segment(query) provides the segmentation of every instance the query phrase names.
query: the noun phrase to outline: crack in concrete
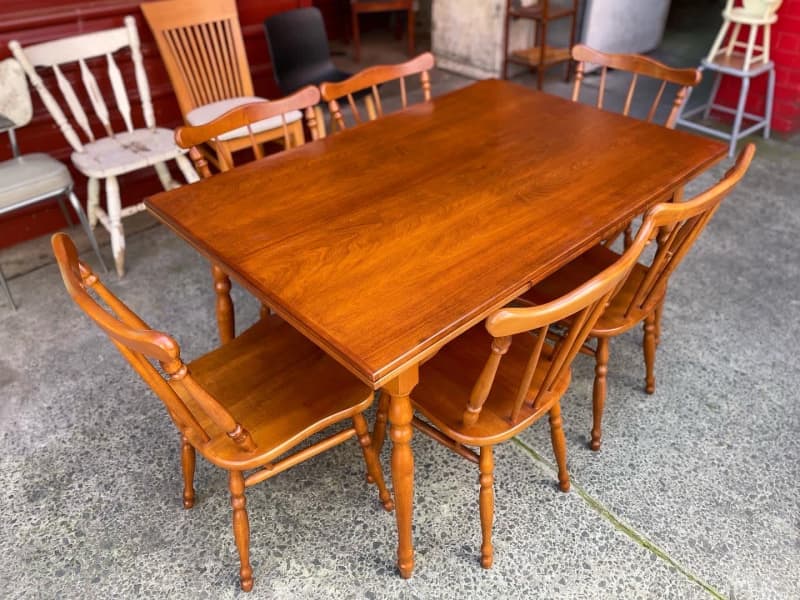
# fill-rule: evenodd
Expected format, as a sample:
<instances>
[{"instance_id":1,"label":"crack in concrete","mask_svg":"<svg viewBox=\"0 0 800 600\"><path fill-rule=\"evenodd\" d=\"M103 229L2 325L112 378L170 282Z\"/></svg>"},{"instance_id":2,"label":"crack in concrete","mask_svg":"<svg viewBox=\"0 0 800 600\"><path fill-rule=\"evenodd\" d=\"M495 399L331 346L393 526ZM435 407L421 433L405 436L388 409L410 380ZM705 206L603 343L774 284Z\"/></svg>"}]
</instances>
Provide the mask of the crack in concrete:
<instances>
[{"instance_id":1,"label":"crack in concrete","mask_svg":"<svg viewBox=\"0 0 800 600\"><path fill-rule=\"evenodd\" d=\"M571 487L585 503L618 530L665 562L692 582L701 587L717 600L729 600L710 584L681 564L666 552L633 528L625 523L597 499L576 483L570 472ZM553 465L546 461L538 452L516 437L511 440L530 455L539 466L556 476L557 472Z\"/></svg>"}]
</instances>

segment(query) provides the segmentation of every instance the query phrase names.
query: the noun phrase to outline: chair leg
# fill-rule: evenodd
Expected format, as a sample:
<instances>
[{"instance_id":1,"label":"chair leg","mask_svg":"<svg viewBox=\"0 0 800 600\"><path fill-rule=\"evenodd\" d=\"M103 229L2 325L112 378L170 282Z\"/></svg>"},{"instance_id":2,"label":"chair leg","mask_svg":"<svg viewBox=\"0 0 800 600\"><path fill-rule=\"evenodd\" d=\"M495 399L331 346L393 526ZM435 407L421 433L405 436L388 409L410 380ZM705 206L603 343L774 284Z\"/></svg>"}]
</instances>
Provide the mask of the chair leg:
<instances>
[{"instance_id":1,"label":"chair leg","mask_svg":"<svg viewBox=\"0 0 800 600\"><path fill-rule=\"evenodd\" d=\"M351 7L352 23L353 40L354 50L354 62L360 62L360 34L359 27L358 14L355 9Z\"/></svg>"},{"instance_id":2,"label":"chair leg","mask_svg":"<svg viewBox=\"0 0 800 600\"><path fill-rule=\"evenodd\" d=\"M493 556L492 534L494 511L493 470L494 466L493 459L493 446L485 446L480 448L479 467L480 471L479 480L480 487L479 498L479 506L482 535L481 556L481 566L486 569L492 568Z\"/></svg>"},{"instance_id":3,"label":"chair leg","mask_svg":"<svg viewBox=\"0 0 800 600\"><path fill-rule=\"evenodd\" d=\"M87 184L87 215L89 223L92 228L96 227L98 219L96 210L99 205L99 199L100 195L99 188L99 180L95 178L89 178Z\"/></svg>"},{"instance_id":4,"label":"chair leg","mask_svg":"<svg viewBox=\"0 0 800 600\"><path fill-rule=\"evenodd\" d=\"M244 493L245 486L243 474L237 471L229 471L229 487L231 495L231 503L233 510L233 526L234 536L240 560L240 584L243 591L248 592L252 590L253 584L252 569L249 558L249 523L246 508L246 501Z\"/></svg>"},{"instance_id":5,"label":"chair leg","mask_svg":"<svg viewBox=\"0 0 800 600\"><path fill-rule=\"evenodd\" d=\"M389 407L389 396L383 389L380 394L374 427L372 437L372 445L379 456L385 441L386 427Z\"/></svg>"},{"instance_id":6,"label":"chair leg","mask_svg":"<svg viewBox=\"0 0 800 600\"><path fill-rule=\"evenodd\" d=\"M654 393L655 387L654 367L655 363L656 345L656 316L654 311L644 319L644 333L643 346L646 371L646 382L645 389L646 393L650 394Z\"/></svg>"},{"instance_id":7,"label":"chair leg","mask_svg":"<svg viewBox=\"0 0 800 600\"><path fill-rule=\"evenodd\" d=\"M743 66L743 71L748 71L751 64L756 41L756 38L758 27L752 24L748 27L750 27L747 46Z\"/></svg>"},{"instance_id":8,"label":"chair leg","mask_svg":"<svg viewBox=\"0 0 800 600\"><path fill-rule=\"evenodd\" d=\"M57 200L58 204L63 216L64 216L67 227L72 227L73 223L68 211L64 202L63 197L59 196Z\"/></svg>"},{"instance_id":9,"label":"chair leg","mask_svg":"<svg viewBox=\"0 0 800 600\"><path fill-rule=\"evenodd\" d=\"M190 160L189 160L183 155L179 155L175 157L175 161L178 167L187 183L193 183L199 181L199 177Z\"/></svg>"},{"instance_id":10,"label":"chair leg","mask_svg":"<svg viewBox=\"0 0 800 600\"><path fill-rule=\"evenodd\" d=\"M16 311L17 308L12 295L9 287L1 268L0 269L0 283L4 289L10 304L13 310Z\"/></svg>"},{"instance_id":11,"label":"chair leg","mask_svg":"<svg viewBox=\"0 0 800 600\"><path fill-rule=\"evenodd\" d=\"M195 499L195 492L193 486L193 481L195 470L196 457L195 448L189 442L185 436L181 436L181 450L182 470L184 482L183 499L183 504L185 509L193 508Z\"/></svg>"},{"instance_id":12,"label":"chair leg","mask_svg":"<svg viewBox=\"0 0 800 600\"><path fill-rule=\"evenodd\" d=\"M655 307L655 328L654 332L655 336L655 344L657 348L660 343L661 329L661 322L664 305L664 300Z\"/></svg>"},{"instance_id":13,"label":"chair leg","mask_svg":"<svg viewBox=\"0 0 800 600\"><path fill-rule=\"evenodd\" d=\"M235 317L233 303L232 299L230 295L231 283L229 278L225 272L217 265L212 265L212 275L214 282L214 286L216 297L216 314L220 339L220 343L224 344L232 340L235 336Z\"/></svg>"},{"instance_id":14,"label":"chair leg","mask_svg":"<svg viewBox=\"0 0 800 600\"><path fill-rule=\"evenodd\" d=\"M551 409L549 413L549 420L551 432L551 440L558 468L559 489L564 492L568 492L570 488L570 480L569 473L567 469L566 446L565 434L563 432L560 403L556 402Z\"/></svg>"},{"instance_id":15,"label":"chair leg","mask_svg":"<svg viewBox=\"0 0 800 600\"><path fill-rule=\"evenodd\" d=\"M108 270L101 254L93 231L90 225L87 217L74 193L70 191L68 194L69 201L78 216L79 220L102 267L107 274Z\"/></svg>"},{"instance_id":16,"label":"chair leg","mask_svg":"<svg viewBox=\"0 0 800 600\"><path fill-rule=\"evenodd\" d=\"M168 191L181 186L172 177L167 166L164 162L160 162L153 165L158 177L158 178L164 190Z\"/></svg>"},{"instance_id":17,"label":"chair leg","mask_svg":"<svg viewBox=\"0 0 800 600\"><path fill-rule=\"evenodd\" d=\"M110 228L111 244L117 272L119 277L124 277L125 247L124 230L121 221L121 203L118 183L116 177L112 176L106 179L106 199Z\"/></svg>"},{"instance_id":18,"label":"chair leg","mask_svg":"<svg viewBox=\"0 0 800 600\"><path fill-rule=\"evenodd\" d=\"M379 498L387 511L393 511L394 505L391 496L386 487L381 466L376 453L372 445L366 421L363 414L359 414L353 416L353 422L359 442L363 452L365 461L369 475L377 485L379 492Z\"/></svg>"},{"instance_id":19,"label":"chair leg","mask_svg":"<svg viewBox=\"0 0 800 600\"><path fill-rule=\"evenodd\" d=\"M537 40L540 50L539 62L537 68L537 90L542 91L544 82L545 62L547 30L547 23L542 21L540 31L542 36Z\"/></svg>"},{"instance_id":20,"label":"chair leg","mask_svg":"<svg viewBox=\"0 0 800 600\"><path fill-rule=\"evenodd\" d=\"M718 52L719 52L730 24L730 22L726 19L722 27L721 27L717 37L708 55L707 60L712 61Z\"/></svg>"},{"instance_id":21,"label":"chair leg","mask_svg":"<svg viewBox=\"0 0 800 600\"><path fill-rule=\"evenodd\" d=\"M606 395L606 381L607 367L609 355L609 339L601 336L597 339L597 348L595 354L596 363L595 370L595 377L593 387L593 427L591 433L591 439L590 446L592 450L596 451L600 449L602 433L601 423Z\"/></svg>"}]
</instances>

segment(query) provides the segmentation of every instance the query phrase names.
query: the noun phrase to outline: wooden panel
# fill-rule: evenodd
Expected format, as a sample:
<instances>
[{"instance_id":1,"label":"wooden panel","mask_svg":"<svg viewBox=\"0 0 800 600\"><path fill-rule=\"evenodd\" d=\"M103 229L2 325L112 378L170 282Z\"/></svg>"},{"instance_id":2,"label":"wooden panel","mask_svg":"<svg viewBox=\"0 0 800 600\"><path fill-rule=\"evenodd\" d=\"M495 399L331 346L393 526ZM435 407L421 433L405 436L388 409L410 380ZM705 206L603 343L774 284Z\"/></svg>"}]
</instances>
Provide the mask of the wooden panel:
<instances>
[{"instance_id":1,"label":"wooden panel","mask_svg":"<svg viewBox=\"0 0 800 600\"><path fill-rule=\"evenodd\" d=\"M68 36L122 26L124 16L130 14L136 17L142 44L144 63L150 84L157 123L163 127L174 127L182 123L175 97L154 41L140 11L138 0L117 0L101 2L89 0L1 0L0 5L0 60L10 56L8 41L16 39L24 46ZM278 12L311 5L311 0L238 0L238 9L256 94L270 98L279 97L280 93L274 82L262 24L265 18ZM0 219L0 247L5 247L64 227L64 221L54 201L48 204L18 211ZM71 150L34 91L34 117L30 125L17 133L22 152L46 152L69 164ZM123 206L137 203L145 196L161 189L154 171L148 170L124 176L121 181ZM120 63L123 76L128 85L136 126L143 126L130 61L123 59ZM106 98L113 98L106 73L98 70L95 74ZM72 169L79 198L85 202L85 178ZM10 148L4 136L0 139L0 161L10 157ZM64 73L72 83L79 82L80 75L75 68ZM102 135L102 127L95 119L91 124L96 134ZM88 107L88 98L78 95ZM119 128L123 125L112 120L114 127ZM45 82L49 87L53 80L45 78Z\"/></svg>"}]
</instances>

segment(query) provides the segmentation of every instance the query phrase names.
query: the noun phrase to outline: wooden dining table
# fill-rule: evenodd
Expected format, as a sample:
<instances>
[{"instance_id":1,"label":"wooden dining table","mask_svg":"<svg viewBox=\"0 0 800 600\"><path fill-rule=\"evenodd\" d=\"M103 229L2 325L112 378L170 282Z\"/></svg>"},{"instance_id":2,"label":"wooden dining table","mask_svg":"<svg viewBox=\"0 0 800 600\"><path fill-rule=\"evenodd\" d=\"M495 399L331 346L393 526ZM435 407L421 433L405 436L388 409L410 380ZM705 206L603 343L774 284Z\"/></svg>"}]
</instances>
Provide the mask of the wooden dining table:
<instances>
[{"instance_id":1,"label":"wooden dining table","mask_svg":"<svg viewBox=\"0 0 800 600\"><path fill-rule=\"evenodd\" d=\"M320 140L252 162L198 183L161 193L146 200L146 207L166 225L369 386L390 395L391 468L398 533L397 563L402 577L410 577L413 569L412 517L414 477L410 397L418 380L418 366L444 345L655 204L665 200L700 173L724 158L727 148L720 142L607 112L503 81L485 80Z\"/></svg>"}]
</instances>

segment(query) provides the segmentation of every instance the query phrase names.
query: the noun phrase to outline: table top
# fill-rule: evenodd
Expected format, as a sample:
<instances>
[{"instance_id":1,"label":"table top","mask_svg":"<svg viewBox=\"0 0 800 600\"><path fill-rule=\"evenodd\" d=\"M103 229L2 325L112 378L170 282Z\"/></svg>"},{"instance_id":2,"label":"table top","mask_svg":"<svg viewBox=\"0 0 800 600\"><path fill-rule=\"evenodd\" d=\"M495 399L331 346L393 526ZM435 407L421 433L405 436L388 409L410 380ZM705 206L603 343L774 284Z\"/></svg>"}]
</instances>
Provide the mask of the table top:
<instances>
[{"instance_id":1,"label":"table top","mask_svg":"<svg viewBox=\"0 0 800 600\"><path fill-rule=\"evenodd\" d=\"M145 200L147 206L156 216L351 371L376 389L563 265L724 157L728 147L719 142L606 112L503 81L486 80L388 116Z\"/></svg>"}]
</instances>

